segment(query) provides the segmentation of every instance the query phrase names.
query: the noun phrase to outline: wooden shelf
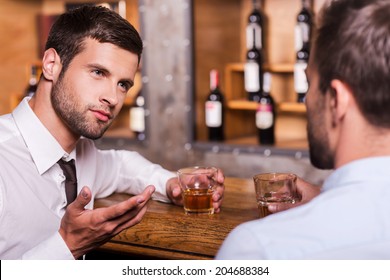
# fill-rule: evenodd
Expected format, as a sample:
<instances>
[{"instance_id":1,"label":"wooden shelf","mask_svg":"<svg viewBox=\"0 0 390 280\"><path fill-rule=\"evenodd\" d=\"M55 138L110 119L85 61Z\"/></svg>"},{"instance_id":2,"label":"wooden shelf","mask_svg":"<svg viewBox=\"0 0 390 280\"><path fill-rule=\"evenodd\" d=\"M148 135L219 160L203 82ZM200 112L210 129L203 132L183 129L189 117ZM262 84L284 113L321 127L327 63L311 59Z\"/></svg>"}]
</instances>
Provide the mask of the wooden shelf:
<instances>
[{"instance_id":1,"label":"wooden shelf","mask_svg":"<svg viewBox=\"0 0 390 280\"><path fill-rule=\"evenodd\" d=\"M285 74L292 74L294 71L294 65L292 64L275 64L269 65L265 64L264 66L264 70L272 73Z\"/></svg>"},{"instance_id":2,"label":"wooden shelf","mask_svg":"<svg viewBox=\"0 0 390 280\"><path fill-rule=\"evenodd\" d=\"M233 110L245 110L256 111L258 104L257 102L245 100L241 99L242 100L231 100L227 102L227 108Z\"/></svg>"},{"instance_id":3,"label":"wooden shelf","mask_svg":"<svg viewBox=\"0 0 390 280\"><path fill-rule=\"evenodd\" d=\"M279 112L288 113L293 113L306 114L306 108L305 104L301 103L291 102L284 102L279 104L278 105L278 110Z\"/></svg>"},{"instance_id":4,"label":"wooden shelf","mask_svg":"<svg viewBox=\"0 0 390 280\"><path fill-rule=\"evenodd\" d=\"M306 112L306 108L304 104L302 103L286 102L282 102L277 105L277 109L279 113L292 113L305 114ZM231 100L227 102L227 108L231 110L245 110L256 111L258 104L257 102L249 101L241 99L239 100Z\"/></svg>"},{"instance_id":5,"label":"wooden shelf","mask_svg":"<svg viewBox=\"0 0 390 280\"><path fill-rule=\"evenodd\" d=\"M294 65L289 63L280 63L276 64L263 64L264 70L272 73L283 74L283 73L288 74L292 74L294 70ZM245 63L230 63L226 65L226 69L229 71L240 72L244 72Z\"/></svg>"}]
</instances>

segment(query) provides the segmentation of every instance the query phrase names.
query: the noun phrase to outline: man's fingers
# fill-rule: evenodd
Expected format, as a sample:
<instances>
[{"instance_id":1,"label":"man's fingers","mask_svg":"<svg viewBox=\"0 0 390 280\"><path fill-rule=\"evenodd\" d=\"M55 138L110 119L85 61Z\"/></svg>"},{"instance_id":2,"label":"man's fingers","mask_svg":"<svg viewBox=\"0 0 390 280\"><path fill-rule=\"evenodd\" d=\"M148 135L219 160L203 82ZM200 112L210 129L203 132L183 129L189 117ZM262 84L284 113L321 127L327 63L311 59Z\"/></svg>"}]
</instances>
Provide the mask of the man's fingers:
<instances>
[{"instance_id":1,"label":"man's fingers","mask_svg":"<svg viewBox=\"0 0 390 280\"><path fill-rule=\"evenodd\" d=\"M84 186L76 198L68 207L68 208L75 209L79 210L80 212L85 210L85 206L90 202L92 197L91 190L86 186Z\"/></svg>"},{"instance_id":2,"label":"man's fingers","mask_svg":"<svg viewBox=\"0 0 390 280\"><path fill-rule=\"evenodd\" d=\"M273 204L268 205L268 210L272 213L274 213L286 210L289 208L285 206L285 205L273 203Z\"/></svg>"},{"instance_id":3,"label":"man's fingers","mask_svg":"<svg viewBox=\"0 0 390 280\"><path fill-rule=\"evenodd\" d=\"M172 196L175 198L179 198L181 195L181 190L180 186L177 185L173 187L172 192Z\"/></svg>"},{"instance_id":4,"label":"man's fingers","mask_svg":"<svg viewBox=\"0 0 390 280\"><path fill-rule=\"evenodd\" d=\"M113 233L115 235L126 229L135 225L141 222L142 219L146 212L147 208L147 206L144 206L144 207L140 209L140 211L136 213L133 217L125 219L123 223L119 223L119 224Z\"/></svg>"},{"instance_id":5,"label":"man's fingers","mask_svg":"<svg viewBox=\"0 0 390 280\"><path fill-rule=\"evenodd\" d=\"M122 216L126 213L134 209L135 210L142 208L149 199L154 192L155 191L155 187L153 186L149 186L140 194L132 197L124 201L114 205L104 208L100 208L102 212L103 219L106 220L112 220Z\"/></svg>"},{"instance_id":6,"label":"man's fingers","mask_svg":"<svg viewBox=\"0 0 390 280\"><path fill-rule=\"evenodd\" d=\"M100 222L104 228L106 232L112 236L118 233L124 229L136 224L140 222L147 209L146 204L155 189L152 185L151 187L146 188L142 194L137 196L131 197L130 199L109 207L96 209L95 211L99 211L98 215Z\"/></svg>"},{"instance_id":7,"label":"man's fingers","mask_svg":"<svg viewBox=\"0 0 390 280\"><path fill-rule=\"evenodd\" d=\"M145 214L147 207L146 201L143 203L139 203L136 207L129 209L126 213L108 221L106 222L110 223L114 223L117 227L125 224L129 224L134 225L140 222L143 215ZM140 217L138 221L137 217ZM142 213L141 217L140 215L140 213Z\"/></svg>"},{"instance_id":8,"label":"man's fingers","mask_svg":"<svg viewBox=\"0 0 390 280\"><path fill-rule=\"evenodd\" d=\"M217 172L217 181L219 184L223 184L224 182L225 177L221 169L218 169Z\"/></svg>"}]
</instances>

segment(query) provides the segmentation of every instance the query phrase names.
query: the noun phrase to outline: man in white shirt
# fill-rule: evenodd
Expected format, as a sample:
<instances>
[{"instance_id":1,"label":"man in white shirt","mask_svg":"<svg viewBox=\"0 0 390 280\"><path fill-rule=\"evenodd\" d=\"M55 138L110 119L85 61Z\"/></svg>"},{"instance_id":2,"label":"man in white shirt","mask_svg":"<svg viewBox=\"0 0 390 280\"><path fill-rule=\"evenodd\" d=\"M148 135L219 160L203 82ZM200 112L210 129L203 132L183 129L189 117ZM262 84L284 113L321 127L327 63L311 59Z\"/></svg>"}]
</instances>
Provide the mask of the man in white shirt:
<instances>
[{"instance_id":1,"label":"man in white shirt","mask_svg":"<svg viewBox=\"0 0 390 280\"><path fill-rule=\"evenodd\" d=\"M98 150L91 139L96 139L102 136L122 107L127 92L133 85L142 50L142 41L134 27L114 12L102 7L88 6L63 14L52 27L42 62L42 76L35 94L31 99L26 97L12 113L0 117L0 259L76 259L102 244L121 231L140 222L146 210L146 202L152 197L156 199L181 205L181 192L175 175L159 166L150 162L135 152L110 150L106 151ZM75 160L78 187L76 199L68 205L64 173L57 162L62 159L66 161ZM138 195L112 206L93 210L93 199L108 196L114 192L126 192ZM214 207L218 213L223 194L223 173L219 170L217 181L219 185L213 197Z\"/></svg>"},{"instance_id":2,"label":"man in white shirt","mask_svg":"<svg viewBox=\"0 0 390 280\"><path fill-rule=\"evenodd\" d=\"M320 15L319 27L313 46L307 71L310 87L306 97L306 103L308 119L308 136L311 162L314 166L324 169L335 169L320 189L305 182L299 180L299 188L303 196L300 206L240 225L230 233L217 254L217 259L390 259L390 172L390 23L390 0L334 0L325 7ZM273 208L274 212L280 210Z\"/></svg>"}]
</instances>

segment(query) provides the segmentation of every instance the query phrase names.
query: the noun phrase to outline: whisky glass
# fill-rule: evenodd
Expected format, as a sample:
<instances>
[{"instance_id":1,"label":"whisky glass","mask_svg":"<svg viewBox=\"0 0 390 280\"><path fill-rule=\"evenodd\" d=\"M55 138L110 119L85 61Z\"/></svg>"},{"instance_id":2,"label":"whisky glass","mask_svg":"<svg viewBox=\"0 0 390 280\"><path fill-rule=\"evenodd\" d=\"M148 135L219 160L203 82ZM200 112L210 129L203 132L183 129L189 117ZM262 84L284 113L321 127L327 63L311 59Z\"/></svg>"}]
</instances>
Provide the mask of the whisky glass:
<instances>
[{"instance_id":1,"label":"whisky glass","mask_svg":"<svg viewBox=\"0 0 390 280\"><path fill-rule=\"evenodd\" d=\"M214 214L214 210L213 205L212 196L214 193L216 185L217 168L211 167L194 166L180 169L177 172L178 179L182 190L183 202L184 210L185 214Z\"/></svg>"},{"instance_id":2,"label":"whisky glass","mask_svg":"<svg viewBox=\"0 0 390 280\"><path fill-rule=\"evenodd\" d=\"M272 213L268 210L268 206L272 204L290 203L293 204L298 201L298 195L296 183L297 177L295 174L287 173L264 173L262 174L258 174L253 177L257 202L259 211L259 216L262 218Z\"/></svg>"}]
</instances>

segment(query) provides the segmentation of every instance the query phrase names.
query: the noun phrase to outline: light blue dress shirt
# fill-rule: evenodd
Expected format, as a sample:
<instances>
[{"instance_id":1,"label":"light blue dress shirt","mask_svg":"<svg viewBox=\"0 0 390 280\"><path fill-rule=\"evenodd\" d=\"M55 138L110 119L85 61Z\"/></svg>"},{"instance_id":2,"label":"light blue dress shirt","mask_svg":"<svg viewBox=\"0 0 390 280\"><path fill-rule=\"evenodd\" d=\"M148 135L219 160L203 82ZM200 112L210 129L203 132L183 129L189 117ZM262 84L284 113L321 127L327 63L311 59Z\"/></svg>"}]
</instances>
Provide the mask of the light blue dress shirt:
<instances>
[{"instance_id":1,"label":"light blue dress shirt","mask_svg":"<svg viewBox=\"0 0 390 280\"><path fill-rule=\"evenodd\" d=\"M216 259L390 259L390 157L373 157L355 161L343 166L332 173L324 183L321 194L308 203L304 205L260 219L241 224L230 233L217 254Z\"/></svg>"}]
</instances>

